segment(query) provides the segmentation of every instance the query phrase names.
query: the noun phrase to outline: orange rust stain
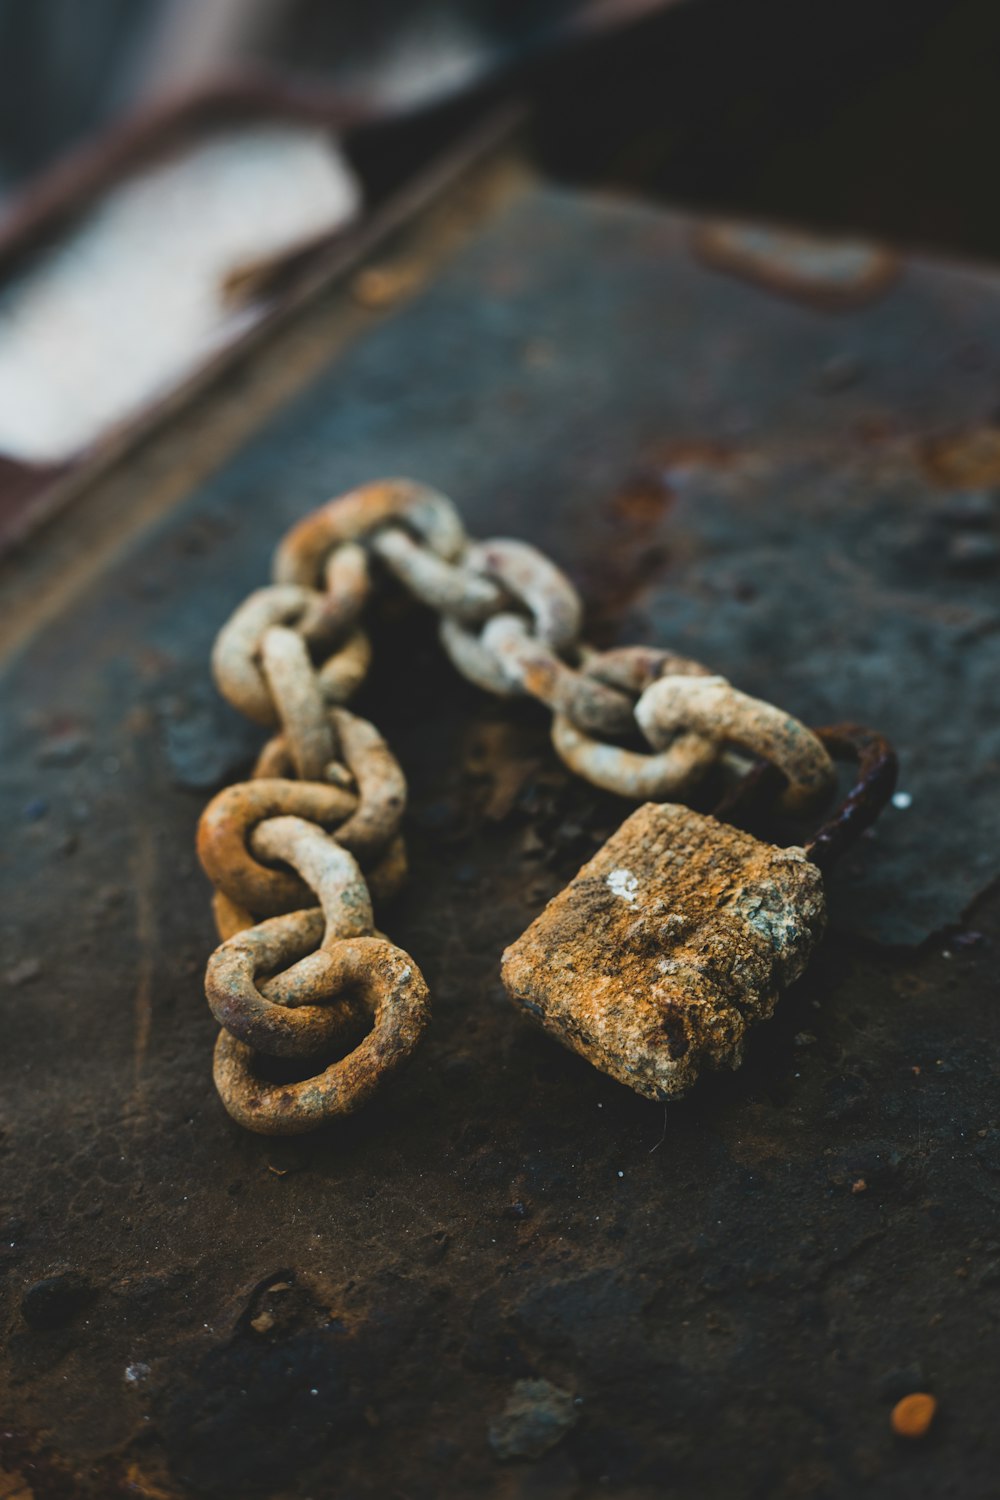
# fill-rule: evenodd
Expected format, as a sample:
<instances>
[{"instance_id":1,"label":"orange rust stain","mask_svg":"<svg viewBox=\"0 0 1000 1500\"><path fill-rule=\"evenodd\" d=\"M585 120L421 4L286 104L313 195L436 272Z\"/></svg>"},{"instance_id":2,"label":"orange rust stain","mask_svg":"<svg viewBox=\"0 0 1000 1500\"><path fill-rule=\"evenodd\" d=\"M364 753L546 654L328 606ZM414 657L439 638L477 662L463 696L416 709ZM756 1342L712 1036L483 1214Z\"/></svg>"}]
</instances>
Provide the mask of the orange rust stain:
<instances>
[{"instance_id":1,"label":"orange rust stain","mask_svg":"<svg viewBox=\"0 0 1000 1500\"><path fill-rule=\"evenodd\" d=\"M415 265L370 267L360 272L353 280L350 288L352 297L364 307L373 310L380 310L390 307L404 296L415 290L421 279L419 270Z\"/></svg>"},{"instance_id":2,"label":"orange rust stain","mask_svg":"<svg viewBox=\"0 0 1000 1500\"><path fill-rule=\"evenodd\" d=\"M732 1161L740 1166L756 1167L767 1161L788 1163L791 1149L789 1138L756 1131L750 1128L744 1127L739 1138L730 1143L729 1152Z\"/></svg>"},{"instance_id":3,"label":"orange rust stain","mask_svg":"<svg viewBox=\"0 0 1000 1500\"><path fill-rule=\"evenodd\" d=\"M655 469L632 475L620 488L610 502L609 510L613 519L629 526L646 527L655 526L663 517L673 501L673 495L669 484L662 473Z\"/></svg>"},{"instance_id":4,"label":"orange rust stain","mask_svg":"<svg viewBox=\"0 0 1000 1500\"><path fill-rule=\"evenodd\" d=\"M655 468L632 475L604 502L605 526L601 528L599 544L578 563L574 578L587 600L587 635L597 646L607 645L615 636L621 616L666 565L669 554L660 539L660 526L674 498L667 476Z\"/></svg>"},{"instance_id":5,"label":"orange rust stain","mask_svg":"<svg viewBox=\"0 0 1000 1500\"><path fill-rule=\"evenodd\" d=\"M1000 484L1000 427L984 425L943 437L930 440L923 445L921 456L925 471L934 482L950 488L970 488Z\"/></svg>"},{"instance_id":6,"label":"orange rust stain","mask_svg":"<svg viewBox=\"0 0 1000 1500\"><path fill-rule=\"evenodd\" d=\"M703 438L673 440L658 451L657 458L666 475L696 469L730 470L736 466L741 456L737 450L723 443Z\"/></svg>"},{"instance_id":7,"label":"orange rust stain","mask_svg":"<svg viewBox=\"0 0 1000 1500\"><path fill-rule=\"evenodd\" d=\"M891 1416L892 1431L898 1436L913 1439L922 1438L929 1430L937 1409L937 1402L934 1396L927 1393L919 1392L910 1394L900 1400L893 1409Z\"/></svg>"}]
</instances>

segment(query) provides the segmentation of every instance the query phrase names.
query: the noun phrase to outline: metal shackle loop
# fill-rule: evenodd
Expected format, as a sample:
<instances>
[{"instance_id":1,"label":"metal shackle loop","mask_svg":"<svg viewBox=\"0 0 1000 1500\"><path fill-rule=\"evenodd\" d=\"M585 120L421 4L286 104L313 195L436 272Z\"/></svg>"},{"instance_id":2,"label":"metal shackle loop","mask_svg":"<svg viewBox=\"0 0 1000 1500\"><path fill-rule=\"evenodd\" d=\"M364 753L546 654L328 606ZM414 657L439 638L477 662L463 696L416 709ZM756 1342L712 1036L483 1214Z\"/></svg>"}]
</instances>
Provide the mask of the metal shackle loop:
<instances>
[{"instance_id":1,"label":"metal shackle loop","mask_svg":"<svg viewBox=\"0 0 1000 1500\"><path fill-rule=\"evenodd\" d=\"M512 539L498 538L469 547L462 561L467 570L498 583L514 603L521 606L530 618L531 636L558 654L576 645L582 622L582 606L579 596L567 577L549 559L531 545ZM441 620L440 635L443 646L456 668L469 680L482 689L499 696L514 696L525 690L521 682L485 643L485 634L468 630L458 619L445 614ZM494 615L487 628L508 617L505 613ZM522 618L511 610L513 620Z\"/></svg>"},{"instance_id":2,"label":"metal shackle loop","mask_svg":"<svg viewBox=\"0 0 1000 1500\"><path fill-rule=\"evenodd\" d=\"M465 528L453 503L436 489L406 478L392 478L372 482L331 500L298 523L286 535L276 551L273 568L275 583L318 587L329 555L344 542L365 542L382 527L393 523L407 527L432 551L449 562L460 556L466 544Z\"/></svg>"},{"instance_id":3,"label":"metal shackle loop","mask_svg":"<svg viewBox=\"0 0 1000 1500\"><path fill-rule=\"evenodd\" d=\"M847 723L812 730L836 761L854 762L858 769L849 791L812 836L801 840L808 858L826 872L875 822L895 790L898 767L896 754L887 738L866 726ZM774 764L759 760L727 793L712 811L719 820L754 828L779 799L786 780Z\"/></svg>"},{"instance_id":4,"label":"metal shackle loop","mask_svg":"<svg viewBox=\"0 0 1000 1500\"><path fill-rule=\"evenodd\" d=\"M846 796L805 847L807 856L826 871L877 819L894 792L898 773L898 761L894 750L885 736L867 727L851 723L819 727L813 731L835 760L853 761L857 766L856 778Z\"/></svg>"},{"instance_id":5,"label":"metal shackle loop","mask_svg":"<svg viewBox=\"0 0 1000 1500\"><path fill-rule=\"evenodd\" d=\"M782 804L789 813L806 813L829 797L836 783L835 765L820 740L804 724L773 705L740 692L723 677L669 676L659 679L644 691L635 708L636 718L653 746L665 747L680 730L693 730L715 740L720 747L729 742L740 746L776 765L789 782L782 794Z\"/></svg>"},{"instance_id":6,"label":"metal shackle loop","mask_svg":"<svg viewBox=\"0 0 1000 1500\"><path fill-rule=\"evenodd\" d=\"M229 1114L240 1124L254 1132L271 1135L292 1135L307 1132L335 1117L350 1114L362 1107L411 1055L429 1021L428 989L411 956L382 938L362 937L340 941L326 953L329 961L326 978L332 994L351 998L372 1016L372 1028L356 1048L314 1077L291 1083L276 1083L259 1076L253 1050L223 1028L216 1043L213 1071L215 1085Z\"/></svg>"}]
</instances>

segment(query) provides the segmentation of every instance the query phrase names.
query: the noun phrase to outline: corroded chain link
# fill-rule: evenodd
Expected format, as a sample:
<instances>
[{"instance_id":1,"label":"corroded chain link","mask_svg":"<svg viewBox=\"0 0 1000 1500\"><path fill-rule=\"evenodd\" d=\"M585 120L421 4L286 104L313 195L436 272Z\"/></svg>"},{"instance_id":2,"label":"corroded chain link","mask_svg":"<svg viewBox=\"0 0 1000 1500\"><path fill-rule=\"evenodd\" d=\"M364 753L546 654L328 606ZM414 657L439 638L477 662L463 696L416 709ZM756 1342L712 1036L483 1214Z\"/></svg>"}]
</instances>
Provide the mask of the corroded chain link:
<instances>
[{"instance_id":1,"label":"corroded chain link","mask_svg":"<svg viewBox=\"0 0 1000 1500\"><path fill-rule=\"evenodd\" d=\"M471 544L454 504L429 486L397 478L373 483L329 502L292 528L276 550L273 583L249 596L220 631L211 659L216 683L231 705L274 733L259 755L250 780L221 791L203 812L198 831L198 855L215 888L214 914L222 943L209 961L205 992L221 1029L213 1064L216 1087L234 1120L269 1135L299 1133L361 1106L413 1051L429 1019L428 991L415 961L375 929L372 902L388 900L406 878L406 858L401 829L407 787L398 763L377 728L346 709L371 664L371 645L360 621L379 568L439 615L442 645L461 674L491 694L533 696L553 710L553 747L571 769L597 786L639 801L686 797L730 745L775 764L785 777L784 805L797 812L821 803L835 784L834 764L820 739L788 714L739 692L707 668L674 653L641 646L598 652L581 643L582 603L570 580L536 548L507 538ZM291 1060L308 1075L288 1082L268 1059ZM646 751L620 743L629 736L646 742Z\"/></svg>"}]
</instances>

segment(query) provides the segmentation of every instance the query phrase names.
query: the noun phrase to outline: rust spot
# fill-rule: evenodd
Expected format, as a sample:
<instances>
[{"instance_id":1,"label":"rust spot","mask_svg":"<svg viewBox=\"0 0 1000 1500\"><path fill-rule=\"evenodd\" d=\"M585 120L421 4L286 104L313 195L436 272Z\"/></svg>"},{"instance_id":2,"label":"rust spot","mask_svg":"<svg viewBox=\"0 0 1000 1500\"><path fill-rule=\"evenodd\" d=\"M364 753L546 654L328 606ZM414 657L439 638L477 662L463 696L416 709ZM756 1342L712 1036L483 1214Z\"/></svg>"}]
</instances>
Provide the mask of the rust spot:
<instances>
[{"instance_id":1,"label":"rust spot","mask_svg":"<svg viewBox=\"0 0 1000 1500\"><path fill-rule=\"evenodd\" d=\"M924 1437L929 1429L936 1413L937 1402L934 1396L923 1392L917 1392L909 1395L900 1400L893 1409L891 1416L892 1431L898 1436L913 1439Z\"/></svg>"},{"instance_id":2,"label":"rust spot","mask_svg":"<svg viewBox=\"0 0 1000 1500\"><path fill-rule=\"evenodd\" d=\"M587 631L597 645L608 645L617 632L621 615L668 563L669 551L661 539L661 526L676 497L668 474L657 464L635 470L608 499L604 508L605 525L597 550L577 568L576 579L587 602Z\"/></svg>"},{"instance_id":3,"label":"rust spot","mask_svg":"<svg viewBox=\"0 0 1000 1500\"><path fill-rule=\"evenodd\" d=\"M463 768L466 776L476 789L475 794L481 817L493 822L501 822L510 814L525 787L544 764L534 743L528 744L520 727L505 721L488 721L475 724L463 758Z\"/></svg>"},{"instance_id":4,"label":"rust spot","mask_svg":"<svg viewBox=\"0 0 1000 1500\"><path fill-rule=\"evenodd\" d=\"M983 425L927 441L922 447L921 456L924 470L932 481L948 488L971 488L1000 484L1000 426Z\"/></svg>"},{"instance_id":5,"label":"rust spot","mask_svg":"<svg viewBox=\"0 0 1000 1500\"><path fill-rule=\"evenodd\" d=\"M419 286L420 274L416 266L399 264L395 266L370 267L358 273L351 284L351 295L362 307L378 311L388 308Z\"/></svg>"},{"instance_id":6,"label":"rust spot","mask_svg":"<svg viewBox=\"0 0 1000 1500\"><path fill-rule=\"evenodd\" d=\"M898 276L899 259L886 248L858 239L822 237L800 231L759 224L719 221L702 225L694 236L695 254L710 267L734 275L776 293L834 311L855 308L881 295Z\"/></svg>"},{"instance_id":7,"label":"rust spot","mask_svg":"<svg viewBox=\"0 0 1000 1500\"><path fill-rule=\"evenodd\" d=\"M854 430L859 443L869 448L876 448L900 438L902 430L897 419L885 413L871 413L860 418L855 425Z\"/></svg>"},{"instance_id":8,"label":"rust spot","mask_svg":"<svg viewBox=\"0 0 1000 1500\"><path fill-rule=\"evenodd\" d=\"M612 498L609 507L611 516L629 528L654 526L662 520L674 498L672 490L664 474L658 470L648 469L632 475Z\"/></svg>"},{"instance_id":9,"label":"rust spot","mask_svg":"<svg viewBox=\"0 0 1000 1500\"><path fill-rule=\"evenodd\" d=\"M654 447L609 497L602 509L603 524L598 528L594 545L576 571L575 580L587 601L587 634L597 646L607 646L620 637L621 618L640 594L677 559L685 544L682 538L666 545L664 523L689 473L706 468L729 472L746 456L724 444L703 438L672 439Z\"/></svg>"},{"instance_id":10,"label":"rust spot","mask_svg":"<svg viewBox=\"0 0 1000 1500\"><path fill-rule=\"evenodd\" d=\"M657 451L657 460L667 481L690 472L703 469L730 470L738 463L740 455L732 446L706 439L682 439L671 441Z\"/></svg>"}]
</instances>

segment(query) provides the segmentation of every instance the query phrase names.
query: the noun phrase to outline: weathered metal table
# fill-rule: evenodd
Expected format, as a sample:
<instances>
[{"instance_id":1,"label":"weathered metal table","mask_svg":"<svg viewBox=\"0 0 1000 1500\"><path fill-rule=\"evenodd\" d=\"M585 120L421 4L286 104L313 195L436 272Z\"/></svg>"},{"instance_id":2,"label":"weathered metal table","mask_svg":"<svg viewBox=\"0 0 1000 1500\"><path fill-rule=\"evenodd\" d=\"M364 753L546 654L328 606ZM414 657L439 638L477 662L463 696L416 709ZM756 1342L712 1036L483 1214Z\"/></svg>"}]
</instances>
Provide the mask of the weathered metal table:
<instances>
[{"instance_id":1,"label":"weathered metal table","mask_svg":"<svg viewBox=\"0 0 1000 1500\"><path fill-rule=\"evenodd\" d=\"M992 1366L1000 1307L1000 1122L996 967L1000 752L999 277L908 261L864 298L790 296L704 263L683 217L541 189L503 156L400 234L385 254L421 268L426 289L391 311L360 312L343 286L330 290L251 363L122 464L8 571L3 747L6 844L3 1135L4 1390L3 1495L129 1495L770 1497L995 1496L999 1459ZM626 811L567 776L548 747L544 712L489 701L455 680L422 618L385 622L362 706L385 730L411 778L411 883L390 928L425 968L436 1008L432 1035L402 1083L367 1113L327 1135L280 1144L242 1134L219 1107L208 1076L213 1027L200 988L213 933L192 831L210 790L245 767L255 739L213 695L207 667L211 638L232 605L260 581L279 532L334 490L385 472L412 472L455 495L473 532L522 534L550 551L584 588L597 637L670 642L812 721L870 718L899 742L904 796L833 882L834 933L737 1075L714 1078L667 1112L612 1083L525 1026L504 999L498 955ZM519 1379L547 1380L575 1398L569 1409L533 1413L553 1442L538 1458L507 1458L498 1418ZM940 1415L924 1442L903 1444L888 1429L892 1401L913 1388L936 1393Z\"/></svg>"}]
</instances>

